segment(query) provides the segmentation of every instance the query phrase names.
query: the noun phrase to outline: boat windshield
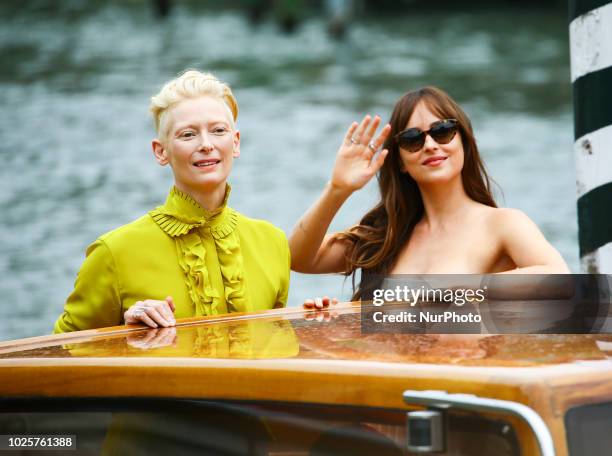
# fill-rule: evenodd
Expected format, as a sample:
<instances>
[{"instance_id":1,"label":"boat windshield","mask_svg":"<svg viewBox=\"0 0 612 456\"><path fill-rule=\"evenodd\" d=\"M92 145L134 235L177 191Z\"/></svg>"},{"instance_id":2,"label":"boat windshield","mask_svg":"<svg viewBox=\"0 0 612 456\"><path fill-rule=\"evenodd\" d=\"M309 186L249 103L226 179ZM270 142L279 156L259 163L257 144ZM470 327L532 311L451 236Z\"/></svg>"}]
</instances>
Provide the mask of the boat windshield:
<instances>
[{"instance_id":1,"label":"boat windshield","mask_svg":"<svg viewBox=\"0 0 612 456\"><path fill-rule=\"evenodd\" d=\"M169 454L197 455L208 454L243 455L352 455L402 456L414 454L406 451L407 443L406 410L299 403L248 401L220 401L141 398L85 399L31 399L0 400L0 434L61 437L63 444L71 443L77 454L97 455L116 454L144 455ZM504 456L519 456L521 452L516 432L510 423L476 414L451 412L447 421L446 454L457 456L475 456L485 454Z\"/></svg>"},{"instance_id":2,"label":"boat windshield","mask_svg":"<svg viewBox=\"0 0 612 456\"><path fill-rule=\"evenodd\" d=\"M589 455L598 455L609 454L612 444L612 402L581 406L570 409L566 414L565 419L567 434L569 452L570 456Z\"/></svg>"}]
</instances>

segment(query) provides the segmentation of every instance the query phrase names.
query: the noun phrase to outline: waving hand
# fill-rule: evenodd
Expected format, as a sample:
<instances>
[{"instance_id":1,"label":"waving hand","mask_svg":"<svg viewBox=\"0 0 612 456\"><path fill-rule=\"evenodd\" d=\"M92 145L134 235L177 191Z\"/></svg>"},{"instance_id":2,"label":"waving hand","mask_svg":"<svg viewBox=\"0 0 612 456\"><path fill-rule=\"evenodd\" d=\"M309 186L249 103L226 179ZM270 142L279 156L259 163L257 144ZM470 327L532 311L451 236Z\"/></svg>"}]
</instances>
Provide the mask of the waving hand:
<instances>
[{"instance_id":1,"label":"waving hand","mask_svg":"<svg viewBox=\"0 0 612 456\"><path fill-rule=\"evenodd\" d=\"M375 154L384 142L391 129L390 125L386 125L375 139L373 138L380 123L380 119L377 115L373 120L367 114L360 124L354 123L350 126L338 151L332 174L331 184L336 188L351 192L360 189L373 177L383 164L388 152L385 148L376 157Z\"/></svg>"}]
</instances>

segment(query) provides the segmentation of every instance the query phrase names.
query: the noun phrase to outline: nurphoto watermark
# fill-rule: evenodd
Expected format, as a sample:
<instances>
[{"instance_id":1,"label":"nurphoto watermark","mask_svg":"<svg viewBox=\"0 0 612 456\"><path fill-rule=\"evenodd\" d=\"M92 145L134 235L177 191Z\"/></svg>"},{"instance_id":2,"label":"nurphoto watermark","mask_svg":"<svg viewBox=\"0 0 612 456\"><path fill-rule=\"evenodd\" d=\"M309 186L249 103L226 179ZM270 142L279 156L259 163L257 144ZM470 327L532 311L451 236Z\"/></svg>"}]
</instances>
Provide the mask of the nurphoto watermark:
<instances>
[{"instance_id":1,"label":"nurphoto watermark","mask_svg":"<svg viewBox=\"0 0 612 456\"><path fill-rule=\"evenodd\" d=\"M604 275L566 275L400 275L384 276L368 275L362 278L362 310L361 325L363 333L496 334L569 334L612 333L611 297L612 277Z\"/></svg>"}]
</instances>

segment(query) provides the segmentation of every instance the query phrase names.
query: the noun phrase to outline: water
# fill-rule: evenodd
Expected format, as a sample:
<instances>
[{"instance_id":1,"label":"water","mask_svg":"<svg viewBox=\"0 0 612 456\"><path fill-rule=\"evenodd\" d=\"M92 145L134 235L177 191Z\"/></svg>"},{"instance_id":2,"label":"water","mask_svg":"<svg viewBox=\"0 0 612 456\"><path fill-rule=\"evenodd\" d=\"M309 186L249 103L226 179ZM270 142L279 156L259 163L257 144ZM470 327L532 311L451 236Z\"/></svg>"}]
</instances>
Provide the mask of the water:
<instances>
[{"instance_id":1,"label":"water","mask_svg":"<svg viewBox=\"0 0 612 456\"><path fill-rule=\"evenodd\" d=\"M311 17L291 36L282 35L272 20L252 27L240 11L206 10L179 3L167 22L156 22L145 2L90 2L86 10L77 2L64 4L61 14L36 2L19 3L19 10L6 3L0 7L0 88L3 99L0 110L0 214L0 292L5 302L0 307L0 340L49 333L70 291L87 245L104 232L132 220L163 201L172 183L169 169L158 167L149 149L154 130L147 112L149 98L166 80L188 67L212 71L232 85L240 106L239 126L243 151L232 172L232 206L250 216L269 220L287 232L320 192L330 173L335 153L349 123L367 112L388 117L395 101L404 91L426 84L437 84L454 96L471 116L486 166L505 194L501 204L522 209L533 219L574 270L578 270L571 98L567 30L564 10L513 11L466 13L448 11L374 18L365 15L352 25L345 42L329 40L323 18ZM293 273L290 306L300 305L302 298L325 294L350 297L350 283L339 276L304 276ZM336 230L352 225L376 199L376 188L372 184L348 200L331 227Z\"/></svg>"}]
</instances>

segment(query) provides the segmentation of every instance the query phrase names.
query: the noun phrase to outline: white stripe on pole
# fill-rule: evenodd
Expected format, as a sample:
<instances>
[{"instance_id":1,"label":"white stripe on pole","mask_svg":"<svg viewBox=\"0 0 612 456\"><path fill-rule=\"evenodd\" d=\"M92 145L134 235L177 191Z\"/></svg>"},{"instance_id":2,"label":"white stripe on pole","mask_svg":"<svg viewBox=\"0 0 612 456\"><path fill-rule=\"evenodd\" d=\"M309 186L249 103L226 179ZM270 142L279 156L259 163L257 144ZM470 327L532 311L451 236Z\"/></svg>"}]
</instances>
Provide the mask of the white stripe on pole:
<instances>
[{"instance_id":1,"label":"white stripe on pole","mask_svg":"<svg viewBox=\"0 0 612 456\"><path fill-rule=\"evenodd\" d=\"M582 271L588 273L592 271L603 274L608 274L612 273L612 242L599 248L593 252L585 255L581 257L581 261Z\"/></svg>"},{"instance_id":2,"label":"white stripe on pole","mask_svg":"<svg viewBox=\"0 0 612 456\"><path fill-rule=\"evenodd\" d=\"M578 198L595 188L612 181L612 164L610 154L611 153L612 125L610 125L587 134L575 141L574 146L574 154L576 166L576 176L577 190Z\"/></svg>"},{"instance_id":3,"label":"white stripe on pole","mask_svg":"<svg viewBox=\"0 0 612 456\"><path fill-rule=\"evenodd\" d=\"M612 2L582 15L572 21L569 28L570 40L571 78L572 82L586 74L612 66Z\"/></svg>"}]
</instances>

